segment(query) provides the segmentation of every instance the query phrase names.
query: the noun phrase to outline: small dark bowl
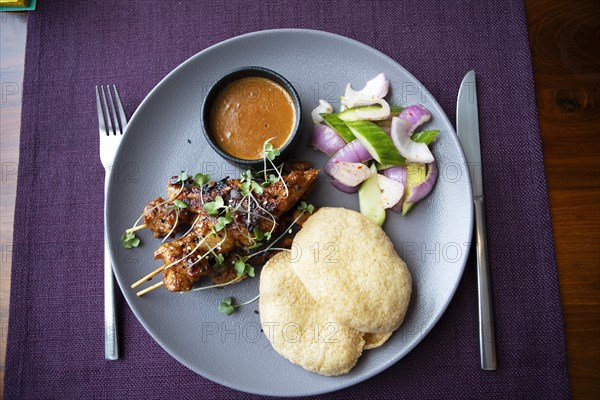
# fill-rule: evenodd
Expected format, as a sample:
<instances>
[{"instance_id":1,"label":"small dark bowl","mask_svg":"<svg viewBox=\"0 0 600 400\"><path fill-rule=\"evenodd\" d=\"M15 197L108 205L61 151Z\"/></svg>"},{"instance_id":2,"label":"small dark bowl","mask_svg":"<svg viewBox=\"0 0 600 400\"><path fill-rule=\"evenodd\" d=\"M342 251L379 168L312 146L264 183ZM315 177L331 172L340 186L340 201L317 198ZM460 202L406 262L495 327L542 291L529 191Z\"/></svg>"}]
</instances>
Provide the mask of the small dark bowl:
<instances>
[{"instance_id":1,"label":"small dark bowl","mask_svg":"<svg viewBox=\"0 0 600 400\"><path fill-rule=\"evenodd\" d=\"M212 104L217 94L229 84L240 79L250 77L263 77L271 80L282 86L290 95L294 104L296 116L296 121L292 132L287 142L279 149L281 154L273 161L277 164L280 163L290 156L293 150L299 141L301 134L301 124L302 106L297 92L289 81L279 74L266 68L254 66L250 66L237 69L230 72L218 79L214 85L210 88L204 100L202 107L202 123L203 133L207 141L214 150L223 158L230 163L243 169L248 169L255 170L263 168L263 159L251 160L242 159L231 155L223 150L215 140L210 131L210 117Z\"/></svg>"}]
</instances>

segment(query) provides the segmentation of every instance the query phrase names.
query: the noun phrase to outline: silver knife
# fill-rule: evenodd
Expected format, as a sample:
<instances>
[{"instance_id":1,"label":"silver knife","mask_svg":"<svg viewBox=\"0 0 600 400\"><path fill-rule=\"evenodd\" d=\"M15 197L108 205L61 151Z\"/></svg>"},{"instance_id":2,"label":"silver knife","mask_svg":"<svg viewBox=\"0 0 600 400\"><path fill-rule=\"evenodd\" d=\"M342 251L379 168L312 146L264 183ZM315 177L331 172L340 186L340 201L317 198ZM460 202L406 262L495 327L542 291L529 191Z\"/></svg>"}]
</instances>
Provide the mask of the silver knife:
<instances>
[{"instance_id":1,"label":"silver knife","mask_svg":"<svg viewBox=\"0 0 600 400\"><path fill-rule=\"evenodd\" d=\"M478 292L479 308L479 327L481 368L485 370L496 370L496 357L492 301L488 264L486 231L481 158L475 71L471 70L466 75L461 83L458 95L456 118L457 133L469 168L472 185L475 214L475 239L477 259Z\"/></svg>"}]
</instances>

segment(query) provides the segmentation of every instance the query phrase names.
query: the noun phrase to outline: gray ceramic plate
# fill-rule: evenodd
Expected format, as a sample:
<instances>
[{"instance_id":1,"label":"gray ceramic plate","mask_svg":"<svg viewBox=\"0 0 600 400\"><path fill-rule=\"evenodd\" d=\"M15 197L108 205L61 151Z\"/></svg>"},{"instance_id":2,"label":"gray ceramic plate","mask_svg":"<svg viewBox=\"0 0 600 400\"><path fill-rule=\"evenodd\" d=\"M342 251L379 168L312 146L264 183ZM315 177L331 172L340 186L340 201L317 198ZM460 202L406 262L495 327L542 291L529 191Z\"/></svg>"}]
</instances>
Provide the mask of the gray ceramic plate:
<instances>
[{"instance_id":1,"label":"gray ceramic plate","mask_svg":"<svg viewBox=\"0 0 600 400\"><path fill-rule=\"evenodd\" d=\"M463 168L464 158L452 126L436 101L416 79L392 59L361 43L329 33L305 30L274 30L248 34L219 43L190 58L161 81L144 100L131 119L117 156L110 178L106 222L116 277L127 301L142 325L167 352L190 369L213 381L242 391L267 395L296 396L330 392L358 383L384 370L400 360L430 331L445 310L457 287L466 262L472 230L472 205L469 179ZM148 201L165 194L167 178L182 171L208 173L215 179L240 173L217 157L202 137L200 119L203 96L214 81L229 70L248 65L264 66L280 73L293 83L299 93L304 109L303 138L297 148L296 157L322 167L328 157L306 148L312 124L310 111L322 97L337 107L347 81L357 88L381 71L391 81L391 103L403 105L422 103L432 111L433 119L425 127L443 131L432 148L441 170L434 192L405 218L390 212L384 227L402 258L406 261L413 276L414 291L404 324L383 347L365 352L354 369L348 375L332 378L308 372L279 356L271 347L260 328L257 301L228 317L218 312L217 305L225 296L234 296L238 303L253 298L258 292L258 279L248 279L241 283L224 289L174 295L162 287L139 299L130 285L160 264L152 258L153 251L160 243L148 230L138 233L143 243L138 249L124 250L120 242L121 234L134 223ZM335 206L358 210L357 196L341 193L328 184L322 175L309 199L317 206Z\"/></svg>"}]
</instances>

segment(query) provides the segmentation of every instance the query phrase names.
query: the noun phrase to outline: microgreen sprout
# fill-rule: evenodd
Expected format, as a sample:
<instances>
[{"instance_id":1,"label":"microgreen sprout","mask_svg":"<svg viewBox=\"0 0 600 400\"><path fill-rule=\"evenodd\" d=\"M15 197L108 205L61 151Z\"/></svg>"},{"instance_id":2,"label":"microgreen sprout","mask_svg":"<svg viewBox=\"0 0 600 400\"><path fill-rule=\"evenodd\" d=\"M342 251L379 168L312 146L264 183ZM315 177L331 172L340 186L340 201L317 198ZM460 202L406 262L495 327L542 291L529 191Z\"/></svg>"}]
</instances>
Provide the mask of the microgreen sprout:
<instances>
[{"instance_id":1,"label":"microgreen sprout","mask_svg":"<svg viewBox=\"0 0 600 400\"><path fill-rule=\"evenodd\" d=\"M178 199L173 200L173 204L168 206L167 209L175 210L176 215L175 222L170 230L167 235L163 238L161 242L163 242L173 234L178 225L179 214L182 209L184 209L188 208L188 204L183 201Z\"/></svg>"},{"instance_id":2,"label":"microgreen sprout","mask_svg":"<svg viewBox=\"0 0 600 400\"><path fill-rule=\"evenodd\" d=\"M234 269L236 272L236 276L240 277L246 274L251 277L254 277L255 275L254 267L246 262L247 258L240 257L239 259L235 261L234 265Z\"/></svg>"},{"instance_id":3,"label":"microgreen sprout","mask_svg":"<svg viewBox=\"0 0 600 400\"><path fill-rule=\"evenodd\" d=\"M264 145L264 156L270 160L271 161L273 161L276 157L280 155L280 151L276 148L268 141L266 141Z\"/></svg>"},{"instance_id":4,"label":"microgreen sprout","mask_svg":"<svg viewBox=\"0 0 600 400\"><path fill-rule=\"evenodd\" d=\"M124 248L129 249L134 247L138 247L140 243L140 239L136 237L135 233L131 232L126 232L126 233L122 235L122 244Z\"/></svg>"},{"instance_id":5,"label":"microgreen sprout","mask_svg":"<svg viewBox=\"0 0 600 400\"><path fill-rule=\"evenodd\" d=\"M251 185L252 191L259 195L263 194L263 187L255 181L251 181Z\"/></svg>"},{"instance_id":6,"label":"microgreen sprout","mask_svg":"<svg viewBox=\"0 0 600 400\"><path fill-rule=\"evenodd\" d=\"M254 236L254 240L257 241L261 242L265 240L269 241L271 238L271 232L264 232L257 228L254 228L253 232Z\"/></svg>"},{"instance_id":7,"label":"microgreen sprout","mask_svg":"<svg viewBox=\"0 0 600 400\"><path fill-rule=\"evenodd\" d=\"M254 180L253 179L253 176L251 171L249 170L247 170L241 174L241 182L250 181Z\"/></svg>"},{"instance_id":8,"label":"microgreen sprout","mask_svg":"<svg viewBox=\"0 0 600 400\"><path fill-rule=\"evenodd\" d=\"M219 214L219 210L224 207L224 201L222 197L220 196L216 196L214 200L215 201L205 203L204 208L207 213L212 216L215 216Z\"/></svg>"},{"instance_id":9,"label":"microgreen sprout","mask_svg":"<svg viewBox=\"0 0 600 400\"><path fill-rule=\"evenodd\" d=\"M181 171L176 180L175 183L181 182L185 182L188 178L188 173L185 171Z\"/></svg>"},{"instance_id":10,"label":"microgreen sprout","mask_svg":"<svg viewBox=\"0 0 600 400\"><path fill-rule=\"evenodd\" d=\"M279 181L279 178L273 174L269 174L269 175L266 179L262 184L263 187L266 187Z\"/></svg>"},{"instance_id":11,"label":"microgreen sprout","mask_svg":"<svg viewBox=\"0 0 600 400\"><path fill-rule=\"evenodd\" d=\"M264 175L264 180L269 182L269 178L267 175L267 159L273 167L279 178L282 182L285 188L286 196L288 196L289 192L285 181L282 176L280 172L274 163L275 158L280 155L280 151L268 142L272 139L268 139L263 145L263 153Z\"/></svg>"},{"instance_id":12,"label":"microgreen sprout","mask_svg":"<svg viewBox=\"0 0 600 400\"><path fill-rule=\"evenodd\" d=\"M218 306L218 311L226 315L230 316L235 310L233 303L233 299L230 297L225 297Z\"/></svg>"},{"instance_id":13,"label":"microgreen sprout","mask_svg":"<svg viewBox=\"0 0 600 400\"><path fill-rule=\"evenodd\" d=\"M260 296L261 295L258 295L252 299L241 304L235 304L233 299L231 297L227 297L222 300L218 307L218 310L224 314L229 316L235 312L235 309L240 308L243 306L247 305L257 300Z\"/></svg>"},{"instance_id":14,"label":"microgreen sprout","mask_svg":"<svg viewBox=\"0 0 600 400\"><path fill-rule=\"evenodd\" d=\"M184 201L177 199L173 201L173 203L176 207L180 209L184 209L188 208L188 206Z\"/></svg>"},{"instance_id":15,"label":"microgreen sprout","mask_svg":"<svg viewBox=\"0 0 600 400\"><path fill-rule=\"evenodd\" d=\"M307 212L310 214L312 214L314 210L314 206L311 204L307 203L304 201L302 201L298 207L298 211L303 212Z\"/></svg>"},{"instance_id":16,"label":"microgreen sprout","mask_svg":"<svg viewBox=\"0 0 600 400\"><path fill-rule=\"evenodd\" d=\"M205 174L199 173L197 173L194 177L193 184L197 186L202 186L210 182L210 176Z\"/></svg>"},{"instance_id":17,"label":"microgreen sprout","mask_svg":"<svg viewBox=\"0 0 600 400\"><path fill-rule=\"evenodd\" d=\"M248 170L241 174L241 180L240 178L241 183L240 188L241 186L241 195L246 196L253 192L259 195L263 193L263 187L255 181L253 176L250 170Z\"/></svg>"},{"instance_id":18,"label":"microgreen sprout","mask_svg":"<svg viewBox=\"0 0 600 400\"><path fill-rule=\"evenodd\" d=\"M219 254L216 254L214 260L215 260L215 264L213 265L213 269L218 270L221 268L224 262L224 257L221 253L217 253Z\"/></svg>"},{"instance_id":19,"label":"microgreen sprout","mask_svg":"<svg viewBox=\"0 0 600 400\"><path fill-rule=\"evenodd\" d=\"M233 220L231 216L221 216L223 217L218 217L217 222L215 225L215 232L218 232L225 228L228 224L232 222L232 220Z\"/></svg>"}]
</instances>

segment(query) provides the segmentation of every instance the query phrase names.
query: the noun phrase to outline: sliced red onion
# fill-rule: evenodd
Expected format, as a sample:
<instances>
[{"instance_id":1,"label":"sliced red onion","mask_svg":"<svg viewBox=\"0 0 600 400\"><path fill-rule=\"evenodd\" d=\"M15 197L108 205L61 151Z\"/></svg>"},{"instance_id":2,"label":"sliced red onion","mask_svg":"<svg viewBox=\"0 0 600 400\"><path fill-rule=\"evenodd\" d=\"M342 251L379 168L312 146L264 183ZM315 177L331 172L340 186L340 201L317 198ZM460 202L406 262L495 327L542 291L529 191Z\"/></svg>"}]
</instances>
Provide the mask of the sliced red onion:
<instances>
[{"instance_id":1,"label":"sliced red onion","mask_svg":"<svg viewBox=\"0 0 600 400\"><path fill-rule=\"evenodd\" d=\"M329 170L326 170L327 174L336 180L340 184L350 187L354 187L359 185L371 175L369 168L365 164L349 162L337 162L333 163L328 163Z\"/></svg>"},{"instance_id":2,"label":"sliced red onion","mask_svg":"<svg viewBox=\"0 0 600 400\"><path fill-rule=\"evenodd\" d=\"M353 162L360 163L368 161L372 159L371 155L361 142L357 139L356 139L347 144L333 155L329 162L336 162L334 161L343 162Z\"/></svg>"},{"instance_id":3,"label":"sliced red onion","mask_svg":"<svg viewBox=\"0 0 600 400\"><path fill-rule=\"evenodd\" d=\"M378 174L377 177L378 185L380 189L381 193L380 199L382 207L385 209L393 207L400 203L403 196L404 189L404 185L397 181L383 175Z\"/></svg>"},{"instance_id":4,"label":"sliced red onion","mask_svg":"<svg viewBox=\"0 0 600 400\"><path fill-rule=\"evenodd\" d=\"M331 156L346 145L345 141L331 128L323 124L319 124L314 126L309 146L314 149L322 152L330 156Z\"/></svg>"},{"instance_id":5,"label":"sliced red onion","mask_svg":"<svg viewBox=\"0 0 600 400\"><path fill-rule=\"evenodd\" d=\"M412 132L416 126L411 124L408 120L398 117L392 117L391 137L396 147L402 156L408 161L422 163L432 163L434 158L427 145L423 143L414 142L411 138Z\"/></svg>"},{"instance_id":6,"label":"sliced red onion","mask_svg":"<svg viewBox=\"0 0 600 400\"><path fill-rule=\"evenodd\" d=\"M337 189L343 192L351 194L356 193L357 193L360 187L360 185L354 186L353 187L342 184L339 182L335 181L331 181L331 184Z\"/></svg>"},{"instance_id":7,"label":"sliced red onion","mask_svg":"<svg viewBox=\"0 0 600 400\"><path fill-rule=\"evenodd\" d=\"M319 106L312 110L311 115L314 124L318 124L324 121L321 115L322 113L328 114L333 112L333 108L329 103L324 100L319 100Z\"/></svg>"},{"instance_id":8,"label":"sliced red onion","mask_svg":"<svg viewBox=\"0 0 600 400\"><path fill-rule=\"evenodd\" d=\"M428 109L423 106L419 104L417 105L413 105L406 108L398 115L398 118L406 120L410 125L410 133L412 134L415 128L426 122L430 120L431 114Z\"/></svg>"},{"instance_id":9,"label":"sliced red onion","mask_svg":"<svg viewBox=\"0 0 600 400\"><path fill-rule=\"evenodd\" d=\"M428 169L427 174L425 180L417 185L412 187L410 194L405 201L405 203L415 203L419 201L428 195L432 190L434 186L437 179L438 172L436 162L431 162L433 163L428 164Z\"/></svg>"},{"instance_id":10,"label":"sliced red onion","mask_svg":"<svg viewBox=\"0 0 600 400\"><path fill-rule=\"evenodd\" d=\"M360 185L350 186L343 183L336 179L332 172L335 168L336 163L344 162L349 163L362 163L370 160L373 158L359 140L354 140L346 145L335 153L327 163L324 170L327 175L334 179L331 183L338 189L347 193L354 193L358 191Z\"/></svg>"},{"instance_id":11,"label":"sliced red onion","mask_svg":"<svg viewBox=\"0 0 600 400\"><path fill-rule=\"evenodd\" d=\"M398 182L402 184L403 185L405 185L407 181L407 171L405 166L395 166L397 167L392 167L384 170L383 172L385 176Z\"/></svg>"}]
</instances>

